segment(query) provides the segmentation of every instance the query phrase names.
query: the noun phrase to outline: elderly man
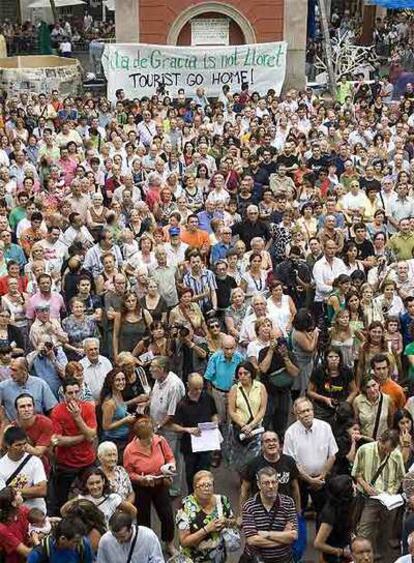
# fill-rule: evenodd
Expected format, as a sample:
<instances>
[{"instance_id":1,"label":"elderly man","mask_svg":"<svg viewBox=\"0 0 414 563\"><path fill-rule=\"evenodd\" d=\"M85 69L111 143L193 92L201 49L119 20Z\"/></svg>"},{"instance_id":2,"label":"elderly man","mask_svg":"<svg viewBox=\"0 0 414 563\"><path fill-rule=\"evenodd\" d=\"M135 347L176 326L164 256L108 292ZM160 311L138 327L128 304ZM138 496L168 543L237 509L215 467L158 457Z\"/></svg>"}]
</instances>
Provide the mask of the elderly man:
<instances>
[{"instance_id":1,"label":"elderly man","mask_svg":"<svg viewBox=\"0 0 414 563\"><path fill-rule=\"evenodd\" d=\"M210 470L211 452L193 452L191 446L191 435L200 436L200 431L197 424L207 422L218 422L217 410L213 397L204 389L203 378L199 373L193 373L189 375L187 386L187 394L180 402L177 407L171 426L172 430L182 435L181 444L181 451L185 461L186 478L189 495L193 490L193 478L196 473L201 470Z\"/></svg>"},{"instance_id":2,"label":"elderly man","mask_svg":"<svg viewBox=\"0 0 414 563\"><path fill-rule=\"evenodd\" d=\"M301 397L295 401L294 410L297 420L286 430L283 453L292 457L296 462L300 475L300 483L302 502L302 507L306 508L309 493L318 515L321 511L325 502L325 482L334 464L338 447L329 424L314 417L313 405L307 398Z\"/></svg>"},{"instance_id":3,"label":"elderly man","mask_svg":"<svg viewBox=\"0 0 414 563\"><path fill-rule=\"evenodd\" d=\"M177 285L178 279L178 268L174 265L167 265L167 253L163 246L157 246L155 250L155 257L158 265L150 271L150 276L157 284L160 295L165 301L168 307L172 308L177 305L178 301Z\"/></svg>"},{"instance_id":4,"label":"elderly man","mask_svg":"<svg viewBox=\"0 0 414 563\"><path fill-rule=\"evenodd\" d=\"M99 401L101 390L107 374L112 368L111 362L104 356L100 354L100 342L98 338L86 338L83 343L83 348L86 355L78 362L83 366L84 372L84 380L89 387L93 396L95 402Z\"/></svg>"},{"instance_id":5,"label":"elderly man","mask_svg":"<svg viewBox=\"0 0 414 563\"><path fill-rule=\"evenodd\" d=\"M232 235L238 235L241 240L245 243L247 249L250 249L251 240L256 237L263 238L266 242L270 240L270 232L267 223L259 219L259 208L255 205L248 205L246 212L247 218L239 223L235 223L232 227Z\"/></svg>"},{"instance_id":6,"label":"elderly man","mask_svg":"<svg viewBox=\"0 0 414 563\"><path fill-rule=\"evenodd\" d=\"M277 319L267 311L267 306L265 296L258 294L252 297L251 306L254 312L245 317L242 322L240 330L240 343L245 346L256 338L255 325L256 321L262 318L267 318L272 322L273 332L273 336L276 337L281 336L281 331L279 327Z\"/></svg>"},{"instance_id":7,"label":"elderly man","mask_svg":"<svg viewBox=\"0 0 414 563\"><path fill-rule=\"evenodd\" d=\"M236 340L231 336L225 336L222 340L222 349L218 350L210 357L204 376L205 380L212 386L212 394L216 404L220 423L223 424L227 421L228 398L228 394L234 382L235 372L238 364L242 362L244 358L242 354L236 350Z\"/></svg>"},{"instance_id":8,"label":"elderly man","mask_svg":"<svg viewBox=\"0 0 414 563\"><path fill-rule=\"evenodd\" d=\"M0 403L4 407L7 418L12 422L16 417L17 413L15 403L16 398L23 393L29 393L33 398L37 413L48 414L56 405L57 401L47 383L38 377L29 375L26 358L19 357L11 360L10 367L11 379L0 382Z\"/></svg>"},{"instance_id":9,"label":"elderly man","mask_svg":"<svg viewBox=\"0 0 414 563\"><path fill-rule=\"evenodd\" d=\"M180 450L180 440L178 434L169 428L170 423L171 423L176 412L177 406L185 394L185 388L183 383L179 377L170 370L170 363L168 358L163 356L157 356L152 361L150 367L150 373L155 382L150 397L150 415L155 425L154 430L166 438L174 454L176 465L177 474L174 478L170 492L171 496L177 496L181 493L182 470L182 460Z\"/></svg>"}]
</instances>

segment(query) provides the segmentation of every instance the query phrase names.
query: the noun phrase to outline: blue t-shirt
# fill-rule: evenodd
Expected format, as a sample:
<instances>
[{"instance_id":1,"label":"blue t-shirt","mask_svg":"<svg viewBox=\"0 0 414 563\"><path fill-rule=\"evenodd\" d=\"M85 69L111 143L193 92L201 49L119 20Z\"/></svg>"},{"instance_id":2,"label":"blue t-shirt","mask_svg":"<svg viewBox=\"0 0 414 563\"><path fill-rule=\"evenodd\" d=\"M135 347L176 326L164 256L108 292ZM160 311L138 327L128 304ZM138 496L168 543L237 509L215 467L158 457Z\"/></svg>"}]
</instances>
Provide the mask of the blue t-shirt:
<instances>
[{"instance_id":1,"label":"blue t-shirt","mask_svg":"<svg viewBox=\"0 0 414 563\"><path fill-rule=\"evenodd\" d=\"M50 546L50 559L45 559L42 554L35 550L28 554L27 563L41 563L47 561L50 563L81 563L81 559L79 550L67 549L57 549L55 545L55 540L52 539ZM87 538L83 538L83 563L93 563L94 559L93 551L89 541Z\"/></svg>"}]
</instances>

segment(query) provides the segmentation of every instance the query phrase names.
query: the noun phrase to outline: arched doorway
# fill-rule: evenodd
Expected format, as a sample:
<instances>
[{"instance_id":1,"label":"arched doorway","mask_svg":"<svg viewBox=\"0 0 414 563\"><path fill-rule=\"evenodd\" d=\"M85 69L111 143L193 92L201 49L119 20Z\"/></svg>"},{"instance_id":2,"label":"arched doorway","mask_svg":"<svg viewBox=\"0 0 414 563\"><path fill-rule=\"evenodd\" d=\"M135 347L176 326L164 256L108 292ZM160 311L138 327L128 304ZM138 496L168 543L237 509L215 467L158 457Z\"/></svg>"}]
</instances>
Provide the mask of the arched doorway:
<instances>
[{"instance_id":1,"label":"arched doorway","mask_svg":"<svg viewBox=\"0 0 414 563\"><path fill-rule=\"evenodd\" d=\"M176 44L179 46L191 46L191 23L193 19L212 18L223 18L222 14L215 12L207 12L195 18L193 18L186 23L184 25L179 33ZM231 18L229 18L229 45L241 45L246 43L245 37L243 32L239 25Z\"/></svg>"},{"instance_id":2,"label":"arched doorway","mask_svg":"<svg viewBox=\"0 0 414 563\"><path fill-rule=\"evenodd\" d=\"M206 2L200 5L191 6L182 12L172 24L167 37L167 44L174 45L191 45L191 19L202 17L208 18L225 16L229 18L230 22L230 26L229 31L230 35L229 40L230 44L256 43L256 39L255 32L249 20L237 9L227 4L223 4L219 2Z\"/></svg>"}]
</instances>

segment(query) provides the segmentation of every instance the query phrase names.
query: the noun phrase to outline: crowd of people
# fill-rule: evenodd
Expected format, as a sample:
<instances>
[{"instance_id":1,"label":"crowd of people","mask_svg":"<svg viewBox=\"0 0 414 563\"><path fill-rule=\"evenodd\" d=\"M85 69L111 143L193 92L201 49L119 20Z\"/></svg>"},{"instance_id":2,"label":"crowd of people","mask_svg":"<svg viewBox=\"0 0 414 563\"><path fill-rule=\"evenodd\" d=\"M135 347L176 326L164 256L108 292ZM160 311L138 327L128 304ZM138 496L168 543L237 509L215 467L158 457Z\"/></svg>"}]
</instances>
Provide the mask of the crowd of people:
<instances>
[{"instance_id":1,"label":"crowd of people","mask_svg":"<svg viewBox=\"0 0 414 563\"><path fill-rule=\"evenodd\" d=\"M220 563L239 557L242 563L296 563L312 545L324 562L410 561L414 551L414 190L414 86L408 83L403 99L393 102L386 82L371 85L339 83L337 100L330 103L310 90L257 93L244 84L238 92L226 86L216 101L209 100L201 88L172 97L164 92L128 100L120 88L113 102L91 95L61 97L59 91L3 96L0 102L0 535L0 557L7 563L51 561L145 562ZM226 489L227 479L241 485L237 494ZM315 520L315 528L306 525L305 516Z\"/></svg>"}]
</instances>

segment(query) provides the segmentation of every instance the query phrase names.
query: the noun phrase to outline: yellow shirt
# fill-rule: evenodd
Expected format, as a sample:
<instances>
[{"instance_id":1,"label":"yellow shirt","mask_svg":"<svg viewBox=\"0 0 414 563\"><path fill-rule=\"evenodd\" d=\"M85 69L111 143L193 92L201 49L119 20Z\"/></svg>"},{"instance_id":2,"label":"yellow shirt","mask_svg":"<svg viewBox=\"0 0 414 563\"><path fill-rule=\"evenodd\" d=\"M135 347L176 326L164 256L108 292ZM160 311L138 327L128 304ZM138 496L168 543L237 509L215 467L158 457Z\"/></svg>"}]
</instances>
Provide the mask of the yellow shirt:
<instances>
[{"instance_id":1,"label":"yellow shirt","mask_svg":"<svg viewBox=\"0 0 414 563\"><path fill-rule=\"evenodd\" d=\"M237 414L242 420L243 424L248 424L251 418L250 412L251 411L254 417L255 417L259 411L262 403L261 392L262 388L262 384L258 381L254 380L252 386L250 390L243 389L246 396L251 409L249 410L246 400L245 400L241 391L241 385L239 382L237 385L236 396L236 401L235 405Z\"/></svg>"}]
</instances>

